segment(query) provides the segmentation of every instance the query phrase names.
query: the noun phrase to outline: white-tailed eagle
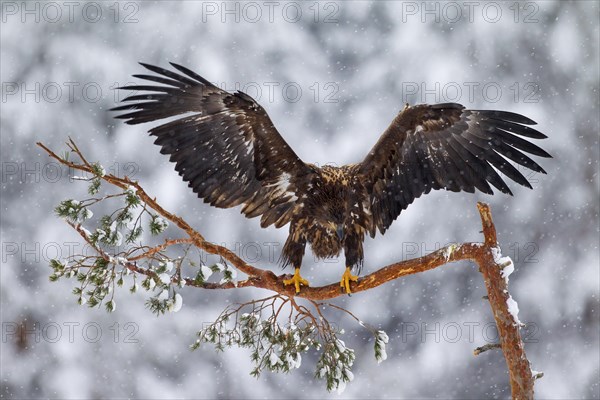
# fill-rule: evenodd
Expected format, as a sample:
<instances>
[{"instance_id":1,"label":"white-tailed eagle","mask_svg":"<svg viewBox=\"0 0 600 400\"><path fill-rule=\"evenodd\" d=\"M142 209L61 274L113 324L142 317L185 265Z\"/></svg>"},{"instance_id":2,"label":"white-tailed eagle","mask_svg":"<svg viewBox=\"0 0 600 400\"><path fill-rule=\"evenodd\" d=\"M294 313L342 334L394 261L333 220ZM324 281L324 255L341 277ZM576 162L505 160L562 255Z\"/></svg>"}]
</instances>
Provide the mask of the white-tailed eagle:
<instances>
[{"instance_id":1,"label":"white-tailed eagle","mask_svg":"<svg viewBox=\"0 0 600 400\"><path fill-rule=\"evenodd\" d=\"M399 112L374 146L360 163L337 167L329 166L319 167L302 161L277 131L263 107L243 92L230 93L215 86L199 75L180 65L171 64L177 72L146 64L140 64L155 74L133 75L152 84L127 86L120 88L140 92L122 100L127 104L112 109L126 112L117 116L132 125L183 115L177 119L152 128L149 132L161 148L161 153L169 155L177 171L199 197L211 205L222 208L241 206L241 212L248 218L261 216L261 227L289 225L289 235L282 252L282 264L295 266L295 275L284 283L295 285L296 291L308 283L299 273L306 244L310 243L313 252L320 258L337 256L344 250L347 266L339 285L350 294L350 282L358 279L349 271L362 265L364 234L384 233L395 219L418 197L438 189L493 194L492 186L506 194L513 195L499 173L530 189L530 183L510 161L539 173L546 172L526 154L550 158L547 152L524 138L543 139L545 135L530 127L536 123L525 116L506 111L469 110L457 103L407 106Z\"/></svg>"}]
</instances>

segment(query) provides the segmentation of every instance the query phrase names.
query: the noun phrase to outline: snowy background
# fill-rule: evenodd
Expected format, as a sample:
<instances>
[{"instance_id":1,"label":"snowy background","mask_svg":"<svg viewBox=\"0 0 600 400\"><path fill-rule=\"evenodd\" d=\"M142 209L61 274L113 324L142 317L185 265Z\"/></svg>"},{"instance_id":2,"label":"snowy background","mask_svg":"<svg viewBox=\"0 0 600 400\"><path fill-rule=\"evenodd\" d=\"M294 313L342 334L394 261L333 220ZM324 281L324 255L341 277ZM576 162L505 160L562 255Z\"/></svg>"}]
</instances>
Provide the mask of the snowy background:
<instances>
[{"instance_id":1,"label":"snowy background","mask_svg":"<svg viewBox=\"0 0 600 400\"><path fill-rule=\"evenodd\" d=\"M121 175L130 173L167 208L184 217L212 242L223 243L254 263L279 272L269 249L275 245L277 258L287 229L260 229L258 220L244 220L237 209L217 211L197 200L145 133L151 126L124 126L107 111L121 96L113 88L132 81L131 74L144 72L138 61L167 66L167 61L179 62L229 90L243 88L265 107L280 132L305 161L340 164L359 161L405 103L456 101L469 107L516 111L534 119L550 138L538 143L556 158L539 161L549 175L528 174L534 191L509 183L516 197L435 192L415 202L384 235L365 241L365 271L426 253L450 242L481 240L476 200L490 202L504 254L512 257L517 268L510 281L511 293L518 302L532 368L546 374L535 386L538 398L599 398L599 188L598 177L599 101L598 2L483 3L367 2L248 3L196 2L6 2L2 2L1 45L1 238L2 250L1 285L2 337L0 394L2 398L323 398L505 398L510 396L505 361L496 350L474 357L471 350L495 339L481 275L473 264L460 263L396 281L367 292L334 300L389 335L388 360L377 365L369 333L341 314L336 322L347 330L343 340L356 351L355 378L342 395L326 393L323 382L314 380L314 359L306 358L301 368L288 375L263 374L258 380L251 377L248 351L233 349L217 355L211 347L189 352L195 333L229 304L267 294L263 291L248 289L215 293L189 288L183 291L183 310L157 318L144 307L145 293L129 294L126 286L117 292L115 313L77 306L72 281L48 282L48 260L81 248L78 235L52 214L61 199L85 196L86 185L70 181L68 170L58 168L34 144L38 140L61 152L68 135L75 139L90 159ZM303 274L314 286L334 282L343 271L342 261L316 264L307 255Z\"/></svg>"}]
</instances>

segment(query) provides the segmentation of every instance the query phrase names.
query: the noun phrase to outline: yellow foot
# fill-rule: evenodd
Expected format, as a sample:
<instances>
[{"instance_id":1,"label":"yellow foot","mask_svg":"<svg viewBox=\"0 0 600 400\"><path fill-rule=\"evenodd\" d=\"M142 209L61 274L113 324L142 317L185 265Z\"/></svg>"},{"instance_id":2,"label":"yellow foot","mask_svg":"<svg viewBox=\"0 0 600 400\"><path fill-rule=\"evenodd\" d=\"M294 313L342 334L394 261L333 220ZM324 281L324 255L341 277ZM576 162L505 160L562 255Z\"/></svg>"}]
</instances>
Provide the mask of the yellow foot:
<instances>
[{"instance_id":1,"label":"yellow foot","mask_svg":"<svg viewBox=\"0 0 600 400\"><path fill-rule=\"evenodd\" d=\"M344 273L340 282L340 286L343 291L344 289L346 293L350 295L351 294L350 285L350 281L357 282L358 282L358 276L356 276L352 275L350 271L350 267L346 267L346 269Z\"/></svg>"},{"instance_id":2,"label":"yellow foot","mask_svg":"<svg viewBox=\"0 0 600 400\"><path fill-rule=\"evenodd\" d=\"M305 279L301 277L300 272L300 268L296 268L295 271L294 275L291 279L287 279L283 281L284 285L289 285L294 284L296 290L296 294L300 292L300 286L303 285L308 287L309 286L309 282Z\"/></svg>"}]
</instances>

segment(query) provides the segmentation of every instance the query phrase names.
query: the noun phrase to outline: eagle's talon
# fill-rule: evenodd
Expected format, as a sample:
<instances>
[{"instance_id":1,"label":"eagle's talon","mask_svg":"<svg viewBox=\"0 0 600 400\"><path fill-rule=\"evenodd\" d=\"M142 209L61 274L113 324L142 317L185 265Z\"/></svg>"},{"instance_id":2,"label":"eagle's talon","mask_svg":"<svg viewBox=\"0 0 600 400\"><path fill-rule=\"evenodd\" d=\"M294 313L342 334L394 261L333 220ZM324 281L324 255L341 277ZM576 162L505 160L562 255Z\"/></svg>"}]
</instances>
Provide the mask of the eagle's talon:
<instances>
[{"instance_id":1,"label":"eagle's talon","mask_svg":"<svg viewBox=\"0 0 600 400\"><path fill-rule=\"evenodd\" d=\"M352 275L350 271L350 267L346 267L346 269L344 273L340 282L340 286L341 290L346 292L349 296L351 294L350 285L350 281L354 282L358 282L358 276Z\"/></svg>"},{"instance_id":2,"label":"eagle's talon","mask_svg":"<svg viewBox=\"0 0 600 400\"><path fill-rule=\"evenodd\" d=\"M296 294L300 292L300 286L303 285L308 287L309 286L309 282L305 279L301 277L300 272L300 268L296 268L294 274L292 278L283 280L284 287L285 286L293 284L294 285L296 290Z\"/></svg>"}]
</instances>

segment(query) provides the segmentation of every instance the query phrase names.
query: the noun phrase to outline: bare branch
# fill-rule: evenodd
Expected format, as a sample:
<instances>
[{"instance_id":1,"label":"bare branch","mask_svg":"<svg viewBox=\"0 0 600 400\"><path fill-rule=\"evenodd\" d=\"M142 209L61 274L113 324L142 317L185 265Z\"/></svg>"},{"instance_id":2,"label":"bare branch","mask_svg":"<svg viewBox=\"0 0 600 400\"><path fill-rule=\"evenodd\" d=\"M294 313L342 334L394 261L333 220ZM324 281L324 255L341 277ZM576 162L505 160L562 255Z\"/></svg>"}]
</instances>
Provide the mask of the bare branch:
<instances>
[{"instance_id":1,"label":"bare branch","mask_svg":"<svg viewBox=\"0 0 600 400\"><path fill-rule=\"evenodd\" d=\"M151 248L145 252L132 257L126 257L130 261L135 261L150 257L157 253L162 251L171 246L178 244L191 244L194 242L188 238L182 238L180 239L171 239L165 240L165 242L161 245Z\"/></svg>"},{"instance_id":2,"label":"bare branch","mask_svg":"<svg viewBox=\"0 0 600 400\"><path fill-rule=\"evenodd\" d=\"M481 217L485 238L485 244L482 249L477 260L484 278L489 300L499 333L500 343L509 371L513 399L533 399L534 378L531 371L530 364L525 354L523 342L520 335L520 323L509 310L508 302L512 299L509 293L507 281L502 275L502 266L496 262L493 251L498 249L496 231L492 221L491 211L487 204L478 203L478 207Z\"/></svg>"},{"instance_id":3,"label":"bare branch","mask_svg":"<svg viewBox=\"0 0 600 400\"><path fill-rule=\"evenodd\" d=\"M501 345L498 343L494 343L490 344L487 344L483 346L477 347L473 352L475 356L479 355L484 352L493 349L501 349Z\"/></svg>"}]
</instances>

